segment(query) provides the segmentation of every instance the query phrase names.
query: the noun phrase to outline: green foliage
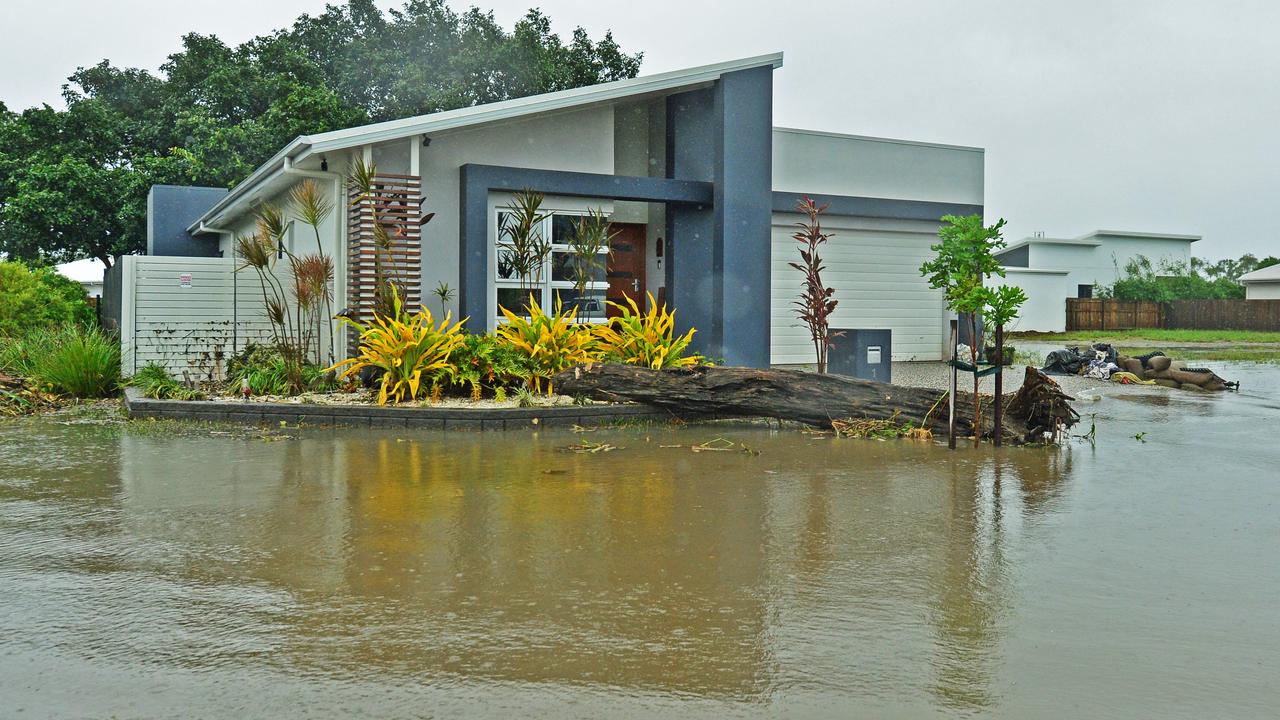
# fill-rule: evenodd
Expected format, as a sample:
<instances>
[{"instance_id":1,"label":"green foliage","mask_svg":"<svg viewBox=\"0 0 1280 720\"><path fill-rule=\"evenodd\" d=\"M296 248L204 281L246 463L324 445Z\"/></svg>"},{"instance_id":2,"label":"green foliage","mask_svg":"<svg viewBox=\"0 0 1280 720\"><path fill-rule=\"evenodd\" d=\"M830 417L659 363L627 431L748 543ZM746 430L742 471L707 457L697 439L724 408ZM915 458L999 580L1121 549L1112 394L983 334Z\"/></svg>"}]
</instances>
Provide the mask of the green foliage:
<instances>
[{"instance_id":1,"label":"green foliage","mask_svg":"<svg viewBox=\"0 0 1280 720\"><path fill-rule=\"evenodd\" d=\"M38 328L19 336L0 339L0 368L61 394L82 398L103 398L116 390L120 379L120 349L117 339L96 328L69 324L54 328Z\"/></svg>"},{"instance_id":2,"label":"green foliage","mask_svg":"<svg viewBox=\"0 0 1280 720\"><path fill-rule=\"evenodd\" d=\"M947 307L958 313L980 314L988 299L981 289L985 278L994 275L1004 277L1005 272L993 253L1005 246L1001 233L1006 220L1002 219L992 226L984 226L981 215L975 214L963 217L947 215L942 218L944 224L939 231L940 243L930 246L936 257L921 265L921 274L927 277L931 288L944 290Z\"/></svg>"},{"instance_id":3,"label":"green foliage","mask_svg":"<svg viewBox=\"0 0 1280 720\"><path fill-rule=\"evenodd\" d=\"M570 274L579 298L584 297L590 283L598 277L604 277L611 242L621 231L610 232L610 220L600 208L591 209L574 224L572 236L569 240L570 256Z\"/></svg>"},{"instance_id":4,"label":"green foliage","mask_svg":"<svg viewBox=\"0 0 1280 720\"><path fill-rule=\"evenodd\" d=\"M551 31L551 19L533 9L509 31L478 8L455 13L443 0L412 0L386 14L371 0L352 0L297 19L286 28L267 32L233 48L212 35L187 34L156 76L145 70L114 67L107 61L75 71L64 90L65 111L45 106L15 113L0 106L0 251L20 259L58 261L94 256L108 263L114 255L140 251L145 245L145 207L148 187L157 183L232 186L296 136L583 86L637 75L641 56L624 54L610 34L595 42L579 27L567 43Z\"/></svg>"},{"instance_id":5,"label":"green foliage","mask_svg":"<svg viewBox=\"0 0 1280 720\"><path fill-rule=\"evenodd\" d=\"M498 232L499 248L499 264L521 281L521 287L527 289L533 288L540 282L543 269L551 250L551 239L544 236L542 229L543 221L551 215L540 211L544 196L536 191L525 189L514 194L511 205L504 207Z\"/></svg>"},{"instance_id":6,"label":"green foliage","mask_svg":"<svg viewBox=\"0 0 1280 720\"><path fill-rule=\"evenodd\" d=\"M527 354L494 335L468 335L464 337L462 345L455 350L451 358L456 368L454 383L470 386L474 398L478 396L483 386L487 385L496 391L508 386L526 384L537 370L537 366Z\"/></svg>"},{"instance_id":7,"label":"green foliage","mask_svg":"<svg viewBox=\"0 0 1280 720\"><path fill-rule=\"evenodd\" d=\"M1206 276L1189 264L1162 260L1158 265L1145 256L1137 256L1126 263L1123 274L1111 285L1098 288L1098 297L1126 300L1138 300L1158 302L1168 302L1176 300L1213 299L1244 299L1245 287L1225 273L1212 278Z\"/></svg>"},{"instance_id":8,"label":"green foliage","mask_svg":"<svg viewBox=\"0 0 1280 720\"><path fill-rule=\"evenodd\" d=\"M518 315L503 307L498 307L507 321L496 330L497 338L526 356L535 369L531 377L531 383L535 390L540 390L542 381L547 380L546 395L553 394L552 378L560 372L576 365L592 362L599 356L592 328L576 324L576 309L566 311L559 302L553 315L547 315L531 296L529 303L529 317Z\"/></svg>"},{"instance_id":9,"label":"green foliage","mask_svg":"<svg viewBox=\"0 0 1280 720\"><path fill-rule=\"evenodd\" d=\"M87 325L95 322L95 314L87 301L83 286L48 267L29 269L22 262L0 261L0 335L17 335L39 328L47 328L70 323Z\"/></svg>"},{"instance_id":10,"label":"green foliage","mask_svg":"<svg viewBox=\"0 0 1280 720\"><path fill-rule=\"evenodd\" d=\"M668 312L665 306L659 306L652 295L647 294L649 311L641 312L633 299L626 298L627 305L610 303L622 313L607 324L594 327L602 360L642 366L652 369L662 369L695 365L701 361L701 356L684 354L695 332L692 328L682 336L674 336L674 312Z\"/></svg>"},{"instance_id":11,"label":"green foliage","mask_svg":"<svg viewBox=\"0 0 1280 720\"><path fill-rule=\"evenodd\" d=\"M294 367L275 346L250 344L227 364L227 381L232 391L237 392L244 382L248 382L251 394L284 396L307 392L322 392L336 387L331 375L323 367L305 362L299 367Z\"/></svg>"},{"instance_id":12,"label":"green foliage","mask_svg":"<svg viewBox=\"0 0 1280 720\"><path fill-rule=\"evenodd\" d=\"M377 316L367 325L347 317L342 317L342 322L354 328L360 333L358 353L356 357L341 361L330 367L330 371L343 368L340 378L350 377L365 368L376 368L382 371L378 404L418 399L423 389L432 388L434 396L441 383L450 379L456 370L451 354L463 344L462 322L450 324L451 318L447 313L437 326L428 308L422 307L413 315L403 312L400 298L396 295L393 316Z\"/></svg>"},{"instance_id":13,"label":"green foliage","mask_svg":"<svg viewBox=\"0 0 1280 720\"><path fill-rule=\"evenodd\" d=\"M191 400L200 400L206 398L205 394L197 390L185 386L179 382L161 365L154 363L149 363L136 372L134 376L128 380L128 385L139 388L143 393L145 397L156 399Z\"/></svg>"},{"instance_id":14,"label":"green foliage","mask_svg":"<svg viewBox=\"0 0 1280 720\"><path fill-rule=\"evenodd\" d=\"M1007 325L1018 316L1018 311L1027 299L1025 292L1021 287L1001 285L996 287L986 289L986 298L984 311L984 319L994 327L1003 327Z\"/></svg>"}]
</instances>

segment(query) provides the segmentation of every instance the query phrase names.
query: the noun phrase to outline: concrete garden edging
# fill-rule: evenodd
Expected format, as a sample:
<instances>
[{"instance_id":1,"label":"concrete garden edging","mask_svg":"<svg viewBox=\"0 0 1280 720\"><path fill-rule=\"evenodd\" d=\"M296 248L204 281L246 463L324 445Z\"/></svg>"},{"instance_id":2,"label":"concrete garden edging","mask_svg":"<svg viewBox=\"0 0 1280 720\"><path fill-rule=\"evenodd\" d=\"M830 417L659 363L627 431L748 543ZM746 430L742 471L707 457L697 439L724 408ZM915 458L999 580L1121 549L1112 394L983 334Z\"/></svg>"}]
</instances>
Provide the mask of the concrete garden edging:
<instances>
[{"instance_id":1,"label":"concrete garden edging","mask_svg":"<svg viewBox=\"0 0 1280 720\"><path fill-rule=\"evenodd\" d=\"M379 428L403 428L437 430L514 430L544 427L594 426L629 421L665 422L679 418L670 412L645 405L602 405L472 409L462 408L383 407L370 405L331 405L263 402L158 400L145 397L137 388L127 387L124 393L123 403L129 419L146 418L245 423L330 425ZM717 419L699 416L698 420Z\"/></svg>"}]
</instances>

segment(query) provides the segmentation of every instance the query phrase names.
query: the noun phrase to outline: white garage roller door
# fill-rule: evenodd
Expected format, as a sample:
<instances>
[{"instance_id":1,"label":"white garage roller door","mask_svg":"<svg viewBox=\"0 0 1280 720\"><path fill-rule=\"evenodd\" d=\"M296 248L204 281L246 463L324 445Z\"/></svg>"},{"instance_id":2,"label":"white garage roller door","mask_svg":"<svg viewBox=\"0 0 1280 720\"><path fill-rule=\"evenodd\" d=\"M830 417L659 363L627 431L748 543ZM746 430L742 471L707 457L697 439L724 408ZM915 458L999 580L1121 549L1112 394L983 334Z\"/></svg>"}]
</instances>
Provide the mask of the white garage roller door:
<instances>
[{"instance_id":1,"label":"white garage roller door","mask_svg":"<svg viewBox=\"0 0 1280 720\"><path fill-rule=\"evenodd\" d=\"M891 329L893 360L939 360L943 354L945 318L942 292L931 289L918 270L921 264L933 255L929 247L937 242L937 223L832 216L823 218L823 229L836 235L823 246L824 284L835 288L839 302L831 323L832 327ZM799 215L774 214L772 238L771 359L774 364L813 364L814 352L807 328L798 318L793 304L801 290L804 275L787 264L799 261L798 242L792 238Z\"/></svg>"}]
</instances>

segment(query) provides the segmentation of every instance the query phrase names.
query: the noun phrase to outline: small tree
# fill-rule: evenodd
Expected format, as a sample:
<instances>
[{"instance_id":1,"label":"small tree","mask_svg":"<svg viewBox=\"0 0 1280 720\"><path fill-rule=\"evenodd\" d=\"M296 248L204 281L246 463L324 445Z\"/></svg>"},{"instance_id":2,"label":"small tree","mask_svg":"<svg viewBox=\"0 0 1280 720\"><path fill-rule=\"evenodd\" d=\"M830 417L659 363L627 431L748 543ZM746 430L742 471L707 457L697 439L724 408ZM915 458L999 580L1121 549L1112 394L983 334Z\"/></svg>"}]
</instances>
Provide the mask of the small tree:
<instances>
[{"instance_id":1,"label":"small tree","mask_svg":"<svg viewBox=\"0 0 1280 720\"><path fill-rule=\"evenodd\" d=\"M802 262L790 262L790 266L804 273L803 290L795 302L797 316L808 326L815 349L817 373L825 374L832 335L829 326L829 320L838 303L834 296L835 290L823 284L820 274L824 268L819 253L819 246L835 235L823 232L820 222L820 214L826 210L827 205L818 206L809 197L802 197L796 204L796 212L807 217L807 221L796 223L799 230L792 236L801 246L799 250Z\"/></svg>"},{"instance_id":2,"label":"small tree","mask_svg":"<svg viewBox=\"0 0 1280 720\"><path fill-rule=\"evenodd\" d=\"M984 287L984 279L993 274L1004 278L1005 272L993 253L1005 245L1001 233L1005 220L1001 219L992 226L984 226L981 215L974 214L962 217L947 215L942 218L943 225L938 234L941 242L932 246L935 257L921 265L921 274L928 277L930 287L943 290L947 307L960 315L967 316L970 343L971 365L976 368L982 343L981 317L991 298L989 291ZM980 441L982 413L979 391L980 378L975 371L973 377L974 407L974 446Z\"/></svg>"},{"instance_id":3,"label":"small tree","mask_svg":"<svg viewBox=\"0 0 1280 720\"><path fill-rule=\"evenodd\" d=\"M580 217L574 226L574 233L569 243L571 254L571 274L580 304L585 296L589 285L606 266L610 242L618 235L618 231L610 232L610 224L607 217L601 209L589 209L587 215ZM591 319L588 311L587 320Z\"/></svg>"}]
</instances>

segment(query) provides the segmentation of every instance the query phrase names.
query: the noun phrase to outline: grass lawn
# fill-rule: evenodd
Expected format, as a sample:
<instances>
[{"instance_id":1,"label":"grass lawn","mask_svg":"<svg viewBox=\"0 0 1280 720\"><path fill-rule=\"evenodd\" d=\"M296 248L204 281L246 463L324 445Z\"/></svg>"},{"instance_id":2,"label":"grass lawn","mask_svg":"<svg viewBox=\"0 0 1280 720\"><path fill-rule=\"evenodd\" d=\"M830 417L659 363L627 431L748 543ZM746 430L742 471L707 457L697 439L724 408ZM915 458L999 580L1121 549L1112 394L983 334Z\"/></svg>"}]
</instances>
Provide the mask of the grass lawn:
<instances>
[{"instance_id":1,"label":"grass lawn","mask_svg":"<svg viewBox=\"0 0 1280 720\"><path fill-rule=\"evenodd\" d=\"M1055 342L1088 342L1118 341L1111 344L1122 345L1124 340L1140 340L1171 343L1271 343L1280 344L1280 332L1271 332L1232 330L1139 329L1138 329L1130 330L1096 331L1079 331L1060 333L1010 333L1012 338L1032 341Z\"/></svg>"},{"instance_id":2,"label":"grass lawn","mask_svg":"<svg viewBox=\"0 0 1280 720\"><path fill-rule=\"evenodd\" d=\"M1189 330L1137 329L1112 331L1082 331L1059 333L1011 333L1009 343L1016 347L1019 341L1071 345L1104 342L1114 345L1123 355L1139 355L1155 350L1163 350L1176 359L1280 363L1280 332L1239 331L1235 330Z\"/></svg>"}]
</instances>

